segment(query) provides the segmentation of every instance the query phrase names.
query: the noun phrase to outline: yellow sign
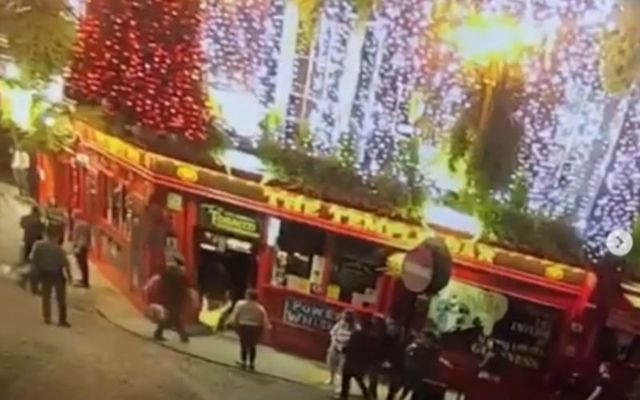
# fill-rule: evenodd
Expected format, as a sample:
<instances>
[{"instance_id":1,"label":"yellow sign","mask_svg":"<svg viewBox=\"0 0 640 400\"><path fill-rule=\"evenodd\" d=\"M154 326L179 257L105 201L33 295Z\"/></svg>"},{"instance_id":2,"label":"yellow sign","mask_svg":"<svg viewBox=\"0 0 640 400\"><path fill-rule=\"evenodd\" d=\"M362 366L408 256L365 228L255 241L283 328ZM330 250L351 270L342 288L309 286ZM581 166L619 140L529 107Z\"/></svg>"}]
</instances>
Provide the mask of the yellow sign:
<instances>
[{"instance_id":1,"label":"yellow sign","mask_svg":"<svg viewBox=\"0 0 640 400\"><path fill-rule=\"evenodd\" d=\"M196 169L186 165L182 165L177 168L176 173L179 179L185 182L194 183L198 181L199 175Z\"/></svg>"},{"instance_id":2,"label":"yellow sign","mask_svg":"<svg viewBox=\"0 0 640 400\"><path fill-rule=\"evenodd\" d=\"M420 243L426 236L427 228L419 226L414 226L401 222L378 216L370 213L325 202L283 190L274 188L265 187L264 192L271 207L294 213L322 219L337 225L369 233L373 236L381 238L399 246L409 248Z\"/></svg>"},{"instance_id":3,"label":"yellow sign","mask_svg":"<svg viewBox=\"0 0 640 400\"><path fill-rule=\"evenodd\" d=\"M106 152L122 160L138 166L146 166L145 158L146 152L136 147L117 138L105 134L81 122L77 122L75 125L78 130L78 134L89 140Z\"/></svg>"},{"instance_id":4,"label":"yellow sign","mask_svg":"<svg viewBox=\"0 0 640 400\"><path fill-rule=\"evenodd\" d=\"M448 236L444 238L446 246L454 257L458 256L489 263L493 263L495 257L497 253L495 248L479 243L475 241L456 238L451 236Z\"/></svg>"}]
</instances>

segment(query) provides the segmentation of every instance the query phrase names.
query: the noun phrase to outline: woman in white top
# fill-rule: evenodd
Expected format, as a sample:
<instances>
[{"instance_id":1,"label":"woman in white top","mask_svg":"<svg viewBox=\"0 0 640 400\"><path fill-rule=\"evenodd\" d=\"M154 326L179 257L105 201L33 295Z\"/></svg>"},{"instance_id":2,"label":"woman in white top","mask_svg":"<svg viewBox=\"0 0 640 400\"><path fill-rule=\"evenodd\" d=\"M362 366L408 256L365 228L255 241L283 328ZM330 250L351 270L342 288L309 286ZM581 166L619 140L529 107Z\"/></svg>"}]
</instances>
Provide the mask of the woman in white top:
<instances>
[{"instance_id":1,"label":"woman in white top","mask_svg":"<svg viewBox=\"0 0 640 400\"><path fill-rule=\"evenodd\" d=\"M231 314L230 321L236 329L236 331L240 339L241 355L241 359L240 364L243 369L249 368L251 370L255 370L255 365L257 345L265 329L269 330L271 327L268 316L265 309L258 301L258 295L257 291L252 289L246 292L246 299L238 302Z\"/></svg>"},{"instance_id":2,"label":"woman in white top","mask_svg":"<svg viewBox=\"0 0 640 400\"><path fill-rule=\"evenodd\" d=\"M355 314L352 310L345 310L342 315L341 319L334 326L330 331L331 341L327 354L327 363L330 373L328 384L330 385L334 385L336 375L341 372L344 361L344 349L349 341L353 332L357 329Z\"/></svg>"}]
</instances>

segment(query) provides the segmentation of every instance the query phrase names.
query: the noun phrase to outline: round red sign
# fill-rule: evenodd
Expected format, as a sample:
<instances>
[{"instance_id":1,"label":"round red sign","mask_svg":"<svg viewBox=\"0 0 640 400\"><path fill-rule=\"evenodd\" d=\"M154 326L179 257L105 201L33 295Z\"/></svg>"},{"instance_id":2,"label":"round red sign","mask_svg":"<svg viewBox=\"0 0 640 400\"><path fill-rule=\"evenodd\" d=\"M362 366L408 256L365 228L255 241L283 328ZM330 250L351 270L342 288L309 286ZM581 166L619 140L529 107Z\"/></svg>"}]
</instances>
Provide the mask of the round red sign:
<instances>
[{"instance_id":1,"label":"round red sign","mask_svg":"<svg viewBox=\"0 0 640 400\"><path fill-rule=\"evenodd\" d=\"M427 290L433 279L433 258L432 251L425 246L420 246L407 254L403 263L403 269L401 278L406 288L410 291L416 293L421 293Z\"/></svg>"}]
</instances>

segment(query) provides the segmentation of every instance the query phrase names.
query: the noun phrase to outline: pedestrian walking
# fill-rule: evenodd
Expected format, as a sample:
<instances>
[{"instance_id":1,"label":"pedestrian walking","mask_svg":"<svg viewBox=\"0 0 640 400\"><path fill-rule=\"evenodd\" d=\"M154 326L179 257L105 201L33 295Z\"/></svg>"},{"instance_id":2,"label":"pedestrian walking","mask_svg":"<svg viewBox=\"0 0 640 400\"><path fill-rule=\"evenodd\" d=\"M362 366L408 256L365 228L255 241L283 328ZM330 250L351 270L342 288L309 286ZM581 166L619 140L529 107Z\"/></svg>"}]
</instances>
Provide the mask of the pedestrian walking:
<instances>
[{"instance_id":1,"label":"pedestrian walking","mask_svg":"<svg viewBox=\"0 0 640 400\"><path fill-rule=\"evenodd\" d=\"M230 322L235 328L240 340L240 359L239 363L240 367L244 369L255 370L255 364L257 356L257 345L265 330L271 330L271 325L266 310L259 302L258 296L258 292L253 289L247 290L245 300L241 300L237 302L229 318Z\"/></svg>"},{"instance_id":2,"label":"pedestrian walking","mask_svg":"<svg viewBox=\"0 0 640 400\"><path fill-rule=\"evenodd\" d=\"M75 210L73 214L74 227L73 242L74 255L79 269L81 273L81 279L79 283L81 287L88 288L90 287L89 278L89 260L88 260L91 243L91 227L82 217L80 210Z\"/></svg>"},{"instance_id":3,"label":"pedestrian walking","mask_svg":"<svg viewBox=\"0 0 640 400\"><path fill-rule=\"evenodd\" d=\"M162 318L158 318L157 325L154 335L154 339L160 341L166 340L163 335L164 330L171 328L175 329L183 343L188 343L189 339L183 325L182 316L182 311L189 298L189 288L188 281L183 266L176 260L170 260L169 264L159 277L160 304L164 310Z\"/></svg>"},{"instance_id":4,"label":"pedestrian walking","mask_svg":"<svg viewBox=\"0 0 640 400\"><path fill-rule=\"evenodd\" d=\"M447 360L441 357L436 341L437 339L433 332L428 332L422 331L417 334L412 342L407 348L405 352L405 380L404 387L400 396L401 400L406 399L410 394L412 400L441 400L443 394L439 393L434 393L433 387L425 382L425 378L433 376L438 363L441 363L452 369L452 364Z\"/></svg>"},{"instance_id":5,"label":"pedestrian walking","mask_svg":"<svg viewBox=\"0 0 640 400\"><path fill-rule=\"evenodd\" d=\"M598 377L595 387L587 399L588 400L598 400L621 399L624 397L619 392L620 388L615 385L612 378L611 370L611 366L609 362L604 362L600 364L598 371Z\"/></svg>"},{"instance_id":6,"label":"pedestrian walking","mask_svg":"<svg viewBox=\"0 0 640 400\"><path fill-rule=\"evenodd\" d=\"M386 352L385 361L387 378L389 385L387 400L394 400L399 392L404 388L404 359L406 346L402 330L399 325L394 321L387 321L387 333L385 336L383 347Z\"/></svg>"},{"instance_id":7,"label":"pedestrian walking","mask_svg":"<svg viewBox=\"0 0 640 400\"><path fill-rule=\"evenodd\" d=\"M15 182L20 196L29 196L30 189L29 180L29 171L31 162L29 154L20 146L17 146L12 149L12 156L11 167Z\"/></svg>"},{"instance_id":8,"label":"pedestrian walking","mask_svg":"<svg viewBox=\"0 0 640 400\"><path fill-rule=\"evenodd\" d=\"M369 391L367 385L365 384L364 377L369 367L371 360L369 352L371 351L370 344L370 321L363 321L363 325L352 333L348 342L344 349L344 362L342 370L341 389L339 395L339 400L345 400L349 399L352 379L356 381L365 399L370 399Z\"/></svg>"},{"instance_id":9,"label":"pedestrian walking","mask_svg":"<svg viewBox=\"0 0 640 400\"><path fill-rule=\"evenodd\" d=\"M51 324L51 296L54 291L58 307L58 322L61 327L70 327L67 317L66 288L66 283L71 280L70 268L66 253L59 243L59 239L55 230L47 229L45 239L37 242L34 246L32 257L33 269L42 285L42 312L45 324Z\"/></svg>"},{"instance_id":10,"label":"pedestrian walking","mask_svg":"<svg viewBox=\"0 0 640 400\"><path fill-rule=\"evenodd\" d=\"M42 220L39 208L37 206L33 206L29 214L26 215L21 218L20 224L23 231L23 264L29 264L27 271L22 273L19 280L19 285L25 289L28 282L32 293L37 294L39 293L39 287L37 277L33 270L32 266L29 262L32 252L34 244L39 240L43 239L45 226Z\"/></svg>"},{"instance_id":11,"label":"pedestrian walking","mask_svg":"<svg viewBox=\"0 0 640 400\"><path fill-rule=\"evenodd\" d=\"M338 374L342 372L342 368L344 364L344 350L349 341L351 334L357 329L355 313L351 310L345 310L342 314L340 319L333 327L330 332L331 341L327 353L327 365L329 369L329 378L327 383L333 387L335 384L335 379Z\"/></svg>"},{"instance_id":12,"label":"pedestrian walking","mask_svg":"<svg viewBox=\"0 0 640 400\"><path fill-rule=\"evenodd\" d=\"M387 332L387 327L385 319L379 316L373 316L372 325L369 334L369 347L370 363L368 371L369 385L369 394L372 399L378 399L378 390L379 380L383 372L383 364L385 363L387 356L387 349L385 348Z\"/></svg>"}]
</instances>

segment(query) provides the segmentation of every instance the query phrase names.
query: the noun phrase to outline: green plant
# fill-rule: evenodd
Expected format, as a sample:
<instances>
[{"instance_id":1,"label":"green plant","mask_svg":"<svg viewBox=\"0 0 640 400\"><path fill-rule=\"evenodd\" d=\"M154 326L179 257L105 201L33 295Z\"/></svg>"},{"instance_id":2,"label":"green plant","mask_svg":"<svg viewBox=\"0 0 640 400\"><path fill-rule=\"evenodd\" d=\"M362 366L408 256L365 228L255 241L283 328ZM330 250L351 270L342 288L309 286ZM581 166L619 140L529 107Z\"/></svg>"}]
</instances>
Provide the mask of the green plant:
<instances>
[{"instance_id":1,"label":"green plant","mask_svg":"<svg viewBox=\"0 0 640 400\"><path fill-rule=\"evenodd\" d=\"M298 33L296 41L296 51L301 54L307 53L310 49L313 43L317 28L317 25L324 2L324 0L294 0L298 10L299 19L298 26Z\"/></svg>"},{"instance_id":2,"label":"green plant","mask_svg":"<svg viewBox=\"0 0 640 400\"><path fill-rule=\"evenodd\" d=\"M258 147L258 154L267 167L272 184L284 186L289 189L337 203L398 218L414 221L421 221L422 204L415 204L419 201L424 201L424 196L417 193L420 189L414 189L399 181L394 176L387 174L378 175L366 182L356 171L353 166L347 165L337 156L314 156L300 147L286 148L279 143L271 139L264 133Z\"/></svg>"},{"instance_id":3,"label":"green plant","mask_svg":"<svg viewBox=\"0 0 640 400\"><path fill-rule=\"evenodd\" d=\"M351 132L343 132L340 136L338 142L338 152L337 157L340 163L344 167L348 167L355 168L357 163L357 144L356 135Z\"/></svg>"},{"instance_id":4,"label":"green plant","mask_svg":"<svg viewBox=\"0 0 640 400\"><path fill-rule=\"evenodd\" d=\"M630 253L625 256L625 272L632 278L636 279L636 280L640 278L640 218L637 218L633 225L632 234L634 245L631 250Z\"/></svg>"},{"instance_id":5,"label":"green plant","mask_svg":"<svg viewBox=\"0 0 640 400\"><path fill-rule=\"evenodd\" d=\"M15 0L7 2L0 7L0 38L4 37L7 44L3 51L21 70L21 82L23 86L33 87L47 82L53 77L61 74L66 66L72 51L75 35L75 27L74 18L65 0Z\"/></svg>"}]
</instances>

